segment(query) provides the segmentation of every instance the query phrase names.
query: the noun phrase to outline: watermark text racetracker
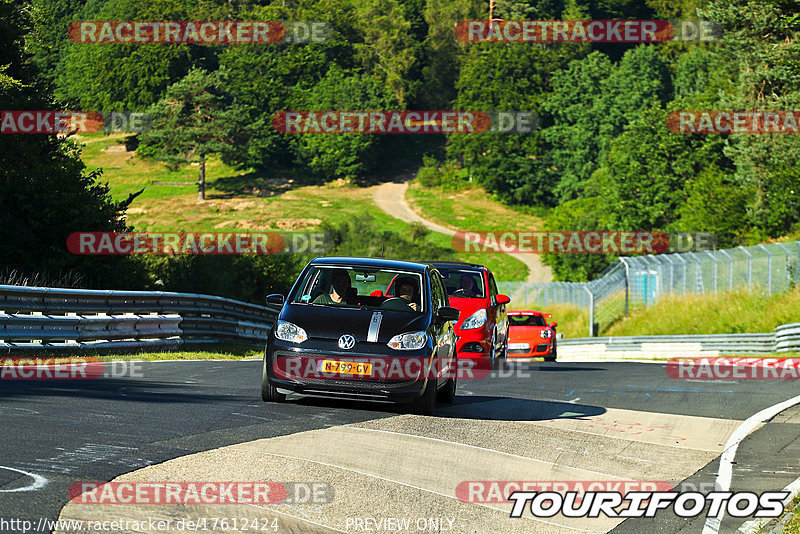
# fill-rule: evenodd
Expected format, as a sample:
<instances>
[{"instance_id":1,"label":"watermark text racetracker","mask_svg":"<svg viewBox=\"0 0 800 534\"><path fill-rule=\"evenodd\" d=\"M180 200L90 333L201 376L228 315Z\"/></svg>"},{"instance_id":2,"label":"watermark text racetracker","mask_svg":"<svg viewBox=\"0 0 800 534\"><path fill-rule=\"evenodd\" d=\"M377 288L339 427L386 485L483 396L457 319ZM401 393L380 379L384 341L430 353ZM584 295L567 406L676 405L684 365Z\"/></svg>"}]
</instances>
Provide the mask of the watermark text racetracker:
<instances>
[{"instance_id":1,"label":"watermark text racetracker","mask_svg":"<svg viewBox=\"0 0 800 534\"><path fill-rule=\"evenodd\" d=\"M665 368L668 376L674 379L699 380L748 380L773 380L800 379L800 358L729 357L700 357L698 358L673 358L668 361Z\"/></svg>"},{"instance_id":2,"label":"watermark text racetracker","mask_svg":"<svg viewBox=\"0 0 800 534\"><path fill-rule=\"evenodd\" d=\"M710 21L699 20L514 20L470 20L460 21L456 27L456 35L461 41L471 43L659 43L671 41L696 42L707 42L719 39L722 32L721 26Z\"/></svg>"},{"instance_id":3,"label":"watermark text racetracker","mask_svg":"<svg viewBox=\"0 0 800 534\"><path fill-rule=\"evenodd\" d=\"M76 482L69 487L69 499L74 504L97 505L211 505L233 504L256 505L294 504L318 505L332 503L335 495L334 487L326 482L314 481L275 482L257 481L172 481L123 482L114 481L110 482Z\"/></svg>"},{"instance_id":4,"label":"watermark text racetracker","mask_svg":"<svg viewBox=\"0 0 800 534\"><path fill-rule=\"evenodd\" d=\"M307 233L297 232L282 233L274 232L185 233L91 232L76 232L67 237L67 248L71 253L81 255L134 255L139 254L206 255L234 255L245 254L262 255L284 253L299 253L322 254L326 249L327 237L326 233L316 232Z\"/></svg>"},{"instance_id":5,"label":"watermark text racetracker","mask_svg":"<svg viewBox=\"0 0 800 534\"><path fill-rule=\"evenodd\" d=\"M279 111L273 118L273 126L278 132L290 134L425 134L528 133L538 128L538 118L534 113L522 111L359 111L354 110L346 111L329 110L327 111Z\"/></svg>"},{"instance_id":6,"label":"watermark text racetracker","mask_svg":"<svg viewBox=\"0 0 800 534\"><path fill-rule=\"evenodd\" d=\"M453 235L452 244L455 251L467 253L477 252L486 253L614 254L657 254L671 252L683 252L714 249L716 244L715 236L710 233L670 233L655 231L516 231L482 232L462 231Z\"/></svg>"},{"instance_id":7,"label":"watermark text racetracker","mask_svg":"<svg viewBox=\"0 0 800 534\"><path fill-rule=\"evenodd\" d=\"M331 34L331 25L324 21L298 21L288 22L266 21L164 21L104 20L106 21L76 21L71 23L68 29L68 36L73 42L85 44L185 44L205 45L224 44L259 44L325 42Z\"/></svg>"},{"instance_id":8,"label":"watermark text racetracker","mask_svg":"<svg viewBox=\"0 0 800 534\"><path fill-rule=\"evenodd\" d=\"M44 358L34 357L5 357L0 360L0 380L81 380L107 378L121 378L125 377L140 378L144 377L142 362L132 361L120 361L104 362L97 358L67 357Z\"/></svg>"}]
</instances>

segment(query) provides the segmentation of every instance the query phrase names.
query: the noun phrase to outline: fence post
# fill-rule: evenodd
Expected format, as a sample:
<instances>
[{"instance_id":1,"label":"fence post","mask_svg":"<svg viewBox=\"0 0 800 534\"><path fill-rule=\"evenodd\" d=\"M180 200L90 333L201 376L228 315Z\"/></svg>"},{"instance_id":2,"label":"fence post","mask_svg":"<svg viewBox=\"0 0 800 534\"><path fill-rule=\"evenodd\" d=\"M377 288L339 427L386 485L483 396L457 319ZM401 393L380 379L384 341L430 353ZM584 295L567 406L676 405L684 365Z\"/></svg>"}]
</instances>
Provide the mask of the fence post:
<instances>
[{"instance_id":1,"label":"fence post","mask_svg":"<svg viewBox=\"0 0 800 534\"><path fill-rule=\"evenodd\" d=\"M775 243L786 253L786 264L787 286L787 290L791 288L792 282L791 255L790 252L783 243Z\"/></svg>"},{"instance_id":2,"label":"fence post","mask_svg":"<svg viewBox=\"0 0 800 534\"><path fill-rule=\"evenodd\" d=\"M771 289L772 275L771 270L772 272L772 256L769 250L765 246L764 244L759 244L758 247L765 251L768 257L767 264L767 293L769 296L772 292Z\"/></svg>"},{"instance_id":3,"label":"fence post","mask_svg":"<svg viewBox=\"0 0 800 534\"><path fill-rule=\"evenodd\" d=\"M592 292L589 288L588 284L583 286L589 295L589 337L594 337L594 296Z\"/></svg>"},{"instance_id":4,"label":"fence post","mask_svg":"<svg viewBox=\"0 0 800 534\"><path fill-rule=\"evenodd\" d=\"M718 282L718 268L716 256L707 250L703 252L705 252L709 256L710 256L713 262L713 288L715 293L717 292Z\"/></svg>"},{"instance_id":5,"label":"fence post","mask_svg":"<svg viewBox=\"0 0 800 534\"><path fill-rule=\"evenodd\" d=\"M748 290L752 292L752 254L743 246L737 247L744 252L747 256L748 260Z\"/></svg>"},{"instance_id":6,"label":"fence post","mask_svg":"<svg viewBox=\"0 0 800 534\"><path fill-rule=\"evenodd\" d=\"M675 257L681 261L683 265L683 274L682 289L684 295L687 291L686 288L686 281L688 274L688 262L679 254L675 254Z\"/></svg>"},{"instance_id":7,"label":"fence post","mask_svg":"<svg viewBox=\"0 0 800 534\"><path fill-rule=\"evenodd\" d=\"M733 290L732 289L733 275L733 259L731 255L724 249L720 249L719 252L724 255L729 259L729 273L728 277L729 285L729 291Z\"/></svg>"},{"instance_id":8,"label":"fence post","mask_svg":"<svg viewBox=\"0 0 800 534\"><path fill-rule=\"evenodd\" d=\"M628 258L620 257L620 261L624 264L625 268L625 301L624 314L627 316L629 313L629 265L627 259Z\"/></svg>"}]
</instances>

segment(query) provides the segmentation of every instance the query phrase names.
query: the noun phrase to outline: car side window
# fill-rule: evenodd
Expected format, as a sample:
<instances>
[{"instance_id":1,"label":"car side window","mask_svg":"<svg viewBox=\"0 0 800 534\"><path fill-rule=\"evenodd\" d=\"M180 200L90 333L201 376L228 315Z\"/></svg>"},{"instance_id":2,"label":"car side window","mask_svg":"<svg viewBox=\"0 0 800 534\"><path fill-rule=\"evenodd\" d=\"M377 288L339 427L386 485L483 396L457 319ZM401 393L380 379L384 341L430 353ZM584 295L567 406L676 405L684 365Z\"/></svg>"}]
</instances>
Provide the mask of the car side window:
<instances>
[{"instance_id":1,"label":"car side window","mask_svg":"<svg viewBox=\"0 0 800 534\"><path fill-rule=\"evenodd\" d=\"M446 306L445 294L446 295L440 276L436 273L432 271L430 279L431 283L433 314L441 307Z\"/></svg>"},{"instance_id":2,"label":"car side window","mask_svg":"<svg viewBox=\"0 0 800 534\"><path fill-rule=\"evenodd\" d=\"M494 305L496 301L496 297L498 293L497 286L492 273L488 273L489 288L490 294L490 298L493 305Z\"/></svg>"}]
</instances>

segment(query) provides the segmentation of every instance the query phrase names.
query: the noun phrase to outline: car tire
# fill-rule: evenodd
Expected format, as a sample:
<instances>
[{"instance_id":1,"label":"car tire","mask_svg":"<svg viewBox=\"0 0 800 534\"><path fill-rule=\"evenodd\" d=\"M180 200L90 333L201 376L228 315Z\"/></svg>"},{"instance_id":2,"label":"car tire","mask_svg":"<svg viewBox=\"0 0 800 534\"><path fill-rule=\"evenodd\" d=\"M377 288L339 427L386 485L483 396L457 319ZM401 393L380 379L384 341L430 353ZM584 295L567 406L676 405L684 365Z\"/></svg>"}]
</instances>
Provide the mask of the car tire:
<instances>
[{"instance_id":1,"label":"car tire","mask_svg":"<svg viewBox=\"0 0 800 534\"><path fill-rule=\"evenodd\" d=\"M419 397L413 400L411 404L412 410L417 414L431 416L435 415L437 396L437 387L436 380L430 378L427 382L424 393Z\"/></svg>"},{"instance_id":2,"label":"car tire","mask_svg":"<svg viewBox=\"0 0 800 534\"><path fill-rule=\"evenodd\" d=\"M490 346L489 362L491 370L496 370L499 366L499 360L497 352L496 344L497 340L497 332L496 327L493 331Z\"/></svg>"},{"instance_id":3,"label":"car tire","mask_svg":"<svg viewBox=\"0 0 800 534\"><path fill-rule=\"evenodd\" d=\"M269 384L266 365L266 354L262 364L261 389L261 393L262 401L267 402L282 402L286 400L286 395L278 392L276 388Z\"/></svg>"},{"instance_id":4,"label":"car tire","mask_svg":"<svg viewBox=\"0 0 800 534\"><path fill-rule=\"evenodd\" d=\"M447 381L446 385L438 392L438 401L446 404L450 404L454 401L456 393L457 381L455 377Z\"/></svg>"}]
</instances>

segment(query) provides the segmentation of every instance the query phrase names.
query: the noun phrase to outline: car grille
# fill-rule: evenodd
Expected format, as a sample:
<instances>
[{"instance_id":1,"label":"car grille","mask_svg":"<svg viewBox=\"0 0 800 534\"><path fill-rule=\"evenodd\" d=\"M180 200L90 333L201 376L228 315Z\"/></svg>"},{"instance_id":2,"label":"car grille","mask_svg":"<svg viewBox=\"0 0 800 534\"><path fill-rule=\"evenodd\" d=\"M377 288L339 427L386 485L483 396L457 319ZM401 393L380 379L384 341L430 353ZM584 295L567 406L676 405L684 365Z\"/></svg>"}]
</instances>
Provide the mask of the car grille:
<instances>
[{"instance_id":1,"label":"car grille","mask_svg":"<svg viewBox=\"0 0 800 534\"><path fill-rule=\"evenodd\" d=\"M351 388L355 390L362 390L364 389L375 390L401 388L414 383L419 379L388 380L379 378L361 377L356 376L351 379L306 377L290 378L288 380L300 384L311 386L318 385L322 388L332 386L344 388ZM286 351L276 351L272 355L276 358L285 357L307 359L311 358L318 360L327 358L336 359L355 359L375 357L373 356L345 353L347 354L321 353L301 353Z\"/></svg>"}]
</instances>

